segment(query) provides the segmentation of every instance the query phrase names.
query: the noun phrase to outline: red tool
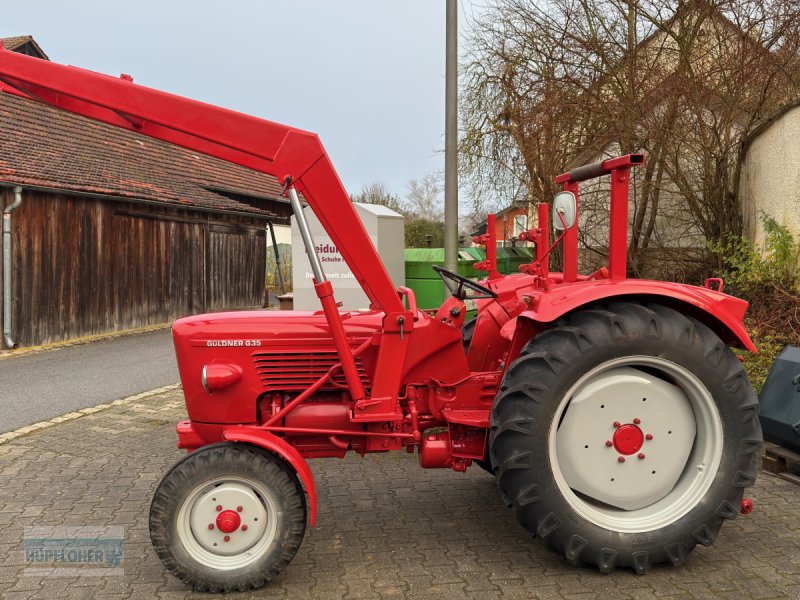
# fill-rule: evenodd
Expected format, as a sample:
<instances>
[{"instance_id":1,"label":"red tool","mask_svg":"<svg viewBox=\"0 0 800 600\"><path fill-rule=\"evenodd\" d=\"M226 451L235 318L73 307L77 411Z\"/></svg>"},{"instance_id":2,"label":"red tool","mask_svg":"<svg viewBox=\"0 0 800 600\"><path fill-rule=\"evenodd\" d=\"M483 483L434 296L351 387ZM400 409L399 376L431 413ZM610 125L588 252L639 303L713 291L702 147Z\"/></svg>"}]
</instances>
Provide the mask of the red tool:
<instances>
[{"instance_id":1,"label":"red tool","mask_svg":"<svg viewBox=\"0 0 800 600\"><path fill-rule=\"evenodd\" d=\"M223 591L259 587L285 568L300 545L308 518L313 526L317 517L317 486L306 459L398 450L417 451L422 467L463 471L475 462L498 478L501 494L523 525L571 561L596 564L603 571L626 566L643 573L656 562L680 563L697 543L712 544L722 518L731 518L744 488L755 480L753 454L760 442L756 397L729 345L755 350L742 322L748 304L711 288L626 278L629 177L645 157L635 153L577 168L556 178L565 191L538 209L539 225L524 236L537 244L535 261L516 274L501 277L496 271L492 226L486 238L488 279L479 283L437 267L453 295L432 318L417 308L413 290L394 287L317 135L140 86L127 77L115 78L0 50L0 84L2 90L277 176L286 187L311 264L321 312L233 312L183 318L174 323L173 332L189 420L177 424L179 446L191 452L166 475L156 491L150 514L151 539L167 568L197 590ZM607 175L611 181L608 267L587 275L578 274L578 183ZM300 208L304 199L313 209L373 305L368 312L340 312ZM478 319L461 327L469 298L476 300ZM564 267L551 273L552 249L561 244Z\"/></svg>"}]
</instances>

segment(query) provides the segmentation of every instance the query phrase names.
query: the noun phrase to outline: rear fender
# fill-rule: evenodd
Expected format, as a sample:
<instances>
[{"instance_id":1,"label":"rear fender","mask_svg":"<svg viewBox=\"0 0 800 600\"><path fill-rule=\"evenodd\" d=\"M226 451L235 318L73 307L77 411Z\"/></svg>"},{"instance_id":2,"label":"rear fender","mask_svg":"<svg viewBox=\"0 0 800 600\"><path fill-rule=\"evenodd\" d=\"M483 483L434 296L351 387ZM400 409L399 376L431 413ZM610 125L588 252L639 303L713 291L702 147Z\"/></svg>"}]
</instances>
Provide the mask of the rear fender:
<instances>
[{"instance_id":1,"label":"rear fender","mask_svg":"<svg viewBox=\"0 0 800 600\"><path fill-rule=\"evenodd\" d=\"M506 311L498 302L491 301L479 308L477 319L467 357L470 369L474 371L492 371L498 369L499 362L503 360L508 348L509 341L507 337L503 337L502 332L509 324L509 316Z\"/></svg>"},{"instance_id":2,"label":"rear fender","mask_svg":"<svg viewBox=\"0 0 800 600\"><path fill-rule=\"evenodd\" d=\"M227 441L244 443L248 443L262 448L277 455L290 465L297 474L308 495L310 514L310 522L313 527L316 523L317 501L317 493L316 486L312 471L299 451L284 440L258 427L239 426L224 427L223 436Z\"/></svg>"},{"instance_id":3,"label":"rear fender","mask_svg":"<svg viewBox=\"0 0 800 600\"><path fill-rule=\"evenodd\" d=\"M528 330L536 331L573 311L599 301L628 301L659 304L666 306L699 320L711 329L726 343L756 353L757 350L749 336L743 322L748 305L746 301L706 288L668 282L629 279L620 281L589 281L571 285L559 286L534 298L530 309L523 311L518 317L514 337L524 337L525 331L520 329L520 322L529 321Z\"/></svg>"}]
</instances>

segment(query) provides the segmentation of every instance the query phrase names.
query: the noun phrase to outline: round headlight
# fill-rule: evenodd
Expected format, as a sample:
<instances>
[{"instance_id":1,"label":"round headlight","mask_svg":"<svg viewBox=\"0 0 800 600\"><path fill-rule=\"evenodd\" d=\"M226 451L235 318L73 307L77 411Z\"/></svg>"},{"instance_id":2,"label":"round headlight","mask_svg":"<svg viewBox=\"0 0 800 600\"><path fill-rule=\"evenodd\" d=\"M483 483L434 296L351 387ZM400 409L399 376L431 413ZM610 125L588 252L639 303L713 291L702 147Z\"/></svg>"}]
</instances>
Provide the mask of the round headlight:
<instances>
[{"instance_id":1,"label":"round headlight","mask_svg":"<svg viewBox=\"0 0 800 600\"><path fill-rule=\"evenodd\" d=\"M204 365L201 374L201 383L208 394L224 389L238 382L242 378L243 371L240 366L232 364L221 364L216 363Z\"/></svg>"}]
</instances>

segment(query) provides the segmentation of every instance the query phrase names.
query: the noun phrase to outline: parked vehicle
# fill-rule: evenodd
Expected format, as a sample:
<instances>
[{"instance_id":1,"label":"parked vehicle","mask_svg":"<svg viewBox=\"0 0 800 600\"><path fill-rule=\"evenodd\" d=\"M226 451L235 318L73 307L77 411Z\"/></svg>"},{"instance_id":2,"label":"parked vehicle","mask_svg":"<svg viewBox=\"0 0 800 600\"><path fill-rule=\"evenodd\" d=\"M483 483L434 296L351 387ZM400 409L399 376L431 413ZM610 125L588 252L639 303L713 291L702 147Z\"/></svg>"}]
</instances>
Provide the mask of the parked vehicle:
<instances>
[{"instance_id":1,"label":"parked vehicle","mask_svg":"<svg viewBox=\"0 0 800 600\"><path fill-rule=\"evenodd\" d=\"M276 176L285 185L313 271L321 311L219 313L179 319L173 333L189 419L177 425L179 446L189 451L158 484L150 512L151 540L167 569L197 590L223 591L258 588L286 568L300 546L307 524L317 521L317 487L306 459L404 450L417 453L421 467L464 471L476 461L495 474L502 497L525 529L572 562L597 565L602 572L626 566L641 574L656 563L681 564L696 544L712 545L723 522L739 515L744 489L754 483L761 437L757 398L730 345L755 350L742 322L748 304L714 288L626 278L628 191L631 170L646 160L636 153L580 167L556 178L565 188L553 201L554 242L550 244L550 206L539 206L539 226L523 235L537 244L536 259L517 274L502 276L489 264L489 277L479 282L437 267L451 294L433 318L417 308L414 293L406 287L395 289L317 135L139 86L128 77L115 78L0 50L1 89ZM610 176L609 266L590 274L578 274L578 183L602 176ZM303 200L311 206L369 298L371 310L341 312L315 250L302 208ZM466 299L475 299L478 311L466 350L462 335ZM562 246L563 272L550 272L549 255L556 244Z\"/></svg>"}]
</instances>

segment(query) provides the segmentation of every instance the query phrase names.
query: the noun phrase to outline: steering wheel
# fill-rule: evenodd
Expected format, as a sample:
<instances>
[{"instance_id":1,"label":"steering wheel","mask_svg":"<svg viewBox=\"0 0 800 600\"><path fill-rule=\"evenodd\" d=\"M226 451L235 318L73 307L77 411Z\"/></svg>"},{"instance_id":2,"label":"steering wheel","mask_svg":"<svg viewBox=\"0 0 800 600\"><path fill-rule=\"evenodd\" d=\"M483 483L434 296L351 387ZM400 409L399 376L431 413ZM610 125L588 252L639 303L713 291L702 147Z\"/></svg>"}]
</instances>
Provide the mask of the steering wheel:
<instances>
[{"instance_id":1,"label":"steering wheel","mask_svg":"<svg viewBox=\"0 0 800 600\"><path fill-rule=\"evenodd\" d=\"M461 275L447 270L434 264L432 268L439 274L452 296L460 300L470 300L494 298L498 295L494 291L475 282ZM474 292L473 294L466 293L465 289Z\"/></svg>"}]
</instances>

